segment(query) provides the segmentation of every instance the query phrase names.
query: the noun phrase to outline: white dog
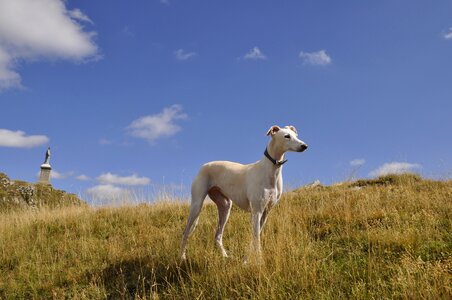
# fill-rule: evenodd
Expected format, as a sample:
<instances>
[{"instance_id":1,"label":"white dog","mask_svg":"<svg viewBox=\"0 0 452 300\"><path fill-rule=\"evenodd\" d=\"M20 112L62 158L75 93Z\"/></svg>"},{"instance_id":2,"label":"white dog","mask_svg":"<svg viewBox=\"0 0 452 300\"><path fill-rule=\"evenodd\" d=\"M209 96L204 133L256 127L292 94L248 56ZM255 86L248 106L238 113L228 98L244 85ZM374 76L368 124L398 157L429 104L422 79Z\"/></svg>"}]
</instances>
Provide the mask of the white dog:
<instances>
[{"instance_id":1,"label":"white dog","mask_svg":"<svg viewBox=\"0 0 452 300\"><path fill-rule=\"evenodd\" d=\"M187 239L196 226L203 203L208 194L218 208L219 220L215 236L216 242L223 256L228 257L222 242L222 238L224 227L228 219L233 202L242 209L251 212L252 216L253 248L260 257L260 233L267 219L270 210L280 199L283 187L281 169L285 162L284 157L285 152L290 151L302 152L307 149L307 145L302 141L298 139L296 127L292 126L281 128L275 125L268 130L267 135L271 135L271 139L266 149L262 159L254 163L246 165L227 161L213 161L202 166L191 187L191 204L187 224L183 233L181 245L181 258L186 259Z\"/></svg>"}]
</instances>

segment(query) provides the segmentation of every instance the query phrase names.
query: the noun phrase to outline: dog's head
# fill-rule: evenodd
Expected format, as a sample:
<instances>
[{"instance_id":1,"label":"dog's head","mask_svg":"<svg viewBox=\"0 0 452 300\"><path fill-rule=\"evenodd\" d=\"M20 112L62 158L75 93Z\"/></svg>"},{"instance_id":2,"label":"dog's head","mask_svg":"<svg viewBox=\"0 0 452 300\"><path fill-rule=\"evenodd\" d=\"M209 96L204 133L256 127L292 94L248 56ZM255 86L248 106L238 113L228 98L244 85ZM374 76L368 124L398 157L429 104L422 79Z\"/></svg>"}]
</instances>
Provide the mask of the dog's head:
<instances>
[{"instance_id":1,"label":"dog's head","mask_svg":"<svg viewBox=\"0 0 452 300\"><path fill-rule=\"evenodd\" d=\"M306 143L299 139L298 136L297 129L293 126L286 126L282 128L276 125L274 125L268 130L267 135L271 136L272 139L281 146L284 152L289 151L301 152L305 151L308 147Z\"/></svg>"}]
</instances>

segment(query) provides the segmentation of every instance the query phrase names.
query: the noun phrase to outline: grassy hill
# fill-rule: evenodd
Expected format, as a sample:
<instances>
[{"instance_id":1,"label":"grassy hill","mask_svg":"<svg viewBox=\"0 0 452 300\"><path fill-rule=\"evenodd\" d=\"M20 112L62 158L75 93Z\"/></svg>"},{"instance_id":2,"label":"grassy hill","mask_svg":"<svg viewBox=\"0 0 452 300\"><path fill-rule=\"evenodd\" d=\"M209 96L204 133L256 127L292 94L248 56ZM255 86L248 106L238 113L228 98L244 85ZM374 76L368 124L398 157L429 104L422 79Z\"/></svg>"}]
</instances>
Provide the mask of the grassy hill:
<instances>
[{"instance_id":1,"label":"grassy hill","mask_svg":"<svg viewBox=\"0 0 452 300\"><path fill-rule=\"evenodd\" d=\"M214 242L217 214L215 205L205 205L197 228L189 242L188 261L182 263L178 260L180 239L188 211L188 205L177 202L114 208L68 207L30 211L16 211L0 214L0 298L24 298L127 299L131 298L186 299L238 299L242 298L269 299L351 299L391 298L402 299L452 299L452 181L445 182L425 180L413 175L385 176L374 180L361 180L336 186L303 188L284 194L279 205L272 211L263 233L264 264L243 264L242 259L249 249L250 231L250 215L234 208L225 231L224 243L232 258L221 258Z\"/></svg>"}]
</instances>

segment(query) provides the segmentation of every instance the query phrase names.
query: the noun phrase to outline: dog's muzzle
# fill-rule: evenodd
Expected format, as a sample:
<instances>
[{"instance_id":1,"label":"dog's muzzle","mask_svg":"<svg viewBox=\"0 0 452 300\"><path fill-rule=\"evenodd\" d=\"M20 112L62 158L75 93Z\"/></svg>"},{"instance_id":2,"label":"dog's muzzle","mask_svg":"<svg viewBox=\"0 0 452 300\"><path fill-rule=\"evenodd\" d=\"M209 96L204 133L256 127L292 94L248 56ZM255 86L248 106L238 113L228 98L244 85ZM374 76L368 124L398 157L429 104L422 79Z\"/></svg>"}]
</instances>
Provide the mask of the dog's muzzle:
<instances>
[{"instance_id":1,"label":"dog's muzzle","mask_svg":"<svg viewBox=\"0 0 452 300\"><path fill-rule=\"evenodd\" d=\"M308 147L306 144L302 144L299 149L298 152L302 152L306 150Z\"/></svg>"}]
</instances>

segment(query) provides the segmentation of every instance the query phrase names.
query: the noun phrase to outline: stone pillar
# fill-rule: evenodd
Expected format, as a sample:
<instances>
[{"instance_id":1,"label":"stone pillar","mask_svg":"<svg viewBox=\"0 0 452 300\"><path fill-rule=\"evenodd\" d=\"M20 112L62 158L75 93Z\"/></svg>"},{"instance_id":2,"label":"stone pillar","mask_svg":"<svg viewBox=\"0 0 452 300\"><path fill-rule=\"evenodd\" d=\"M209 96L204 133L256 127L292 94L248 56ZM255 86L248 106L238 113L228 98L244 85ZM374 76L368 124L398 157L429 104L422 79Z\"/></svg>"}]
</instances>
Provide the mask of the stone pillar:
<instances>
[{"instance_id":1,"label":"stone pillar","mask_svg":"<svg viewBox=\"0 0 452 300\"><path fill-rule=\"evenodd\" d=\"M50 186L50 180L51 168L50 164L45 164L45 163L41 165L41 169L39 179L39 183L45 184L49 184Z\"/></svg>"},{"instance_id":2,"label":"stone pillar","mask_svg":"<svg viewBox=\"0 0 452 300\"><path fill-rule=\"evenodd\" d=\"M50 147L49 147L46 152L45 159L44 163L41 165L41 169L39 179L39 183L48 184L50 185L50 178L51 172L50 157L51 153L50 152Z\"/></svg>"}]
</instances>

